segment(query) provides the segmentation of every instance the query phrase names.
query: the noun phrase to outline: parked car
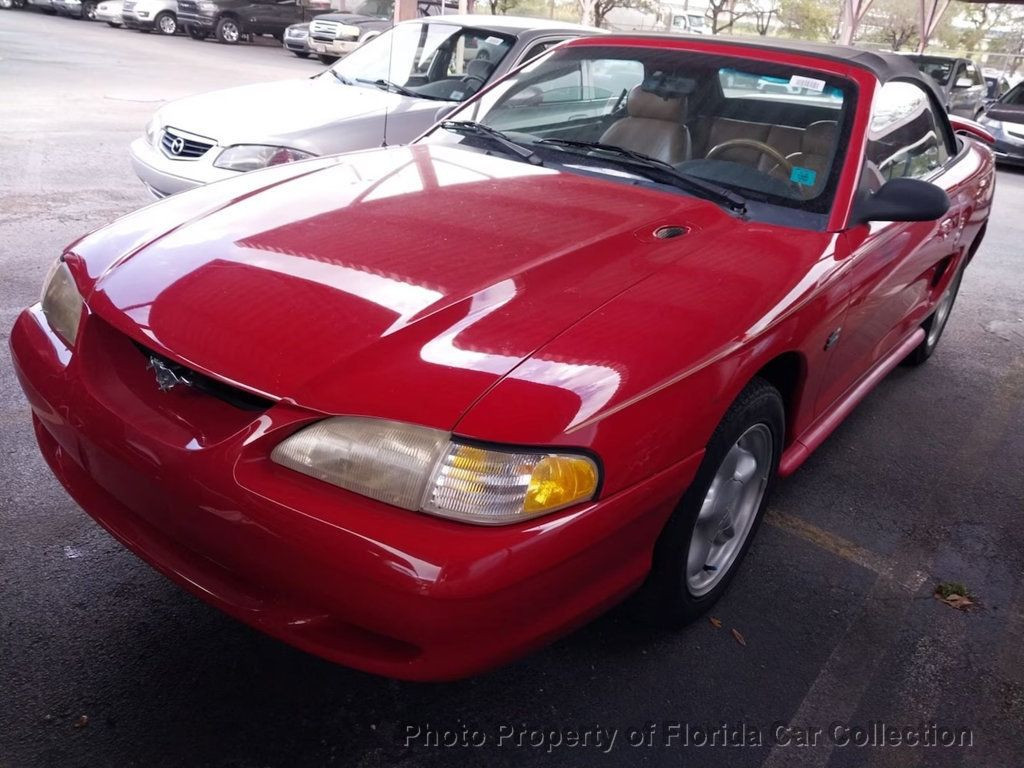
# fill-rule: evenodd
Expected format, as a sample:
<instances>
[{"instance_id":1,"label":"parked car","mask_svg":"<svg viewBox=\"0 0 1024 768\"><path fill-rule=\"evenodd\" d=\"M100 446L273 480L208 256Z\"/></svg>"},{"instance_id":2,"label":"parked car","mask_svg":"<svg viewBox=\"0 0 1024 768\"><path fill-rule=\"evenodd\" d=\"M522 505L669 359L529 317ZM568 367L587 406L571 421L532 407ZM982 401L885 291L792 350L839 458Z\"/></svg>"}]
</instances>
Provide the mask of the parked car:
<instances>
[{"instance_id":1,"label":"parked car","mask_svg":"<svg viewBox=\"0 0 1024 768\"><path fill-rule=\"evenodd\" d=\"M291 52L300 58L307 58L312 54L308 46L309 26L309 22L294 24L286 28L283 38L282 43L285 49Z\"/></svg>"},{"instance_id":2,"label":"parked car","mask_svg":"<svg viewBox=\"0 0 1024 768\"><path fill-rule=\"evenodd\" d=\"M949 113L975 119L982 113L987 95L987 88L979 67L969 59L939 56L919 55L908 55L921 71L931 77L938 86L946 108Z\"/></svg>"},{"instance_id":3,"label":"parked car","mask_svg":"<svg viewBox=\"0 0 1024 768\"><path fill-rule=\"evenodd\" d=\"M1021 82L990 105L979 121L995 138L995 154L998 161L1013 165L1024 165L1024 82Z\"/></svg>"},{"instance_id":4,"label":"parked car","mask_svg":"<svg viewBox=\"0 0 1024 768\"><path fill-rule=\"evenodd\" d=\"M123 9L121 0L104 0L97 5L95 15L96 20L105 22L112 27L118 27L123 26L123 21L122 17Z\"/></svg>"},{"instance_id":5,"label":"parked car","mask_svg":"<svg viewBox=\"0 0 1024 768\"><path fill-rule=\"evenodd\" d=\"M51 0L26 0L27 7L35 8L45 13L52 14L56 13Z\"/></svg>"},{"instance_id":6,"label":"parked car","mask_svg":"<svg viewBox=\"0 0 1024 768\"><path fill-rule=\"evenodd\" d=\"M343 13L328 13L316 17L309 25L308 47L324 64L329 64L350 53L366 42L373 39L393 25L392 19L379 18L357 14Z\"/></svg>"},{"instance_id":7,"label":"parked car","mask_svg":"<svg viewBox=\"0 0 1024 768\"><path fill-rule=\"evenodd\" d=\"M807 43L623 36L570 41L478 94L411 145L319 158L244 175L149 206L76 241L54 262L40 301L19 315L9 338L43 457L72 496L114 536L187 590L254 627L329 659L378 674L415 679L451 679L506 662L575 627L633 593L636 612L657 624L676 627L701 616L724 593L750 546L778 476L791 474L897 363L921 364L934 353L990 214L995 179L992 152L978 140L956 136L933 86L901 57ZM790 72L802 92L769 100L724 95L724 69L758 76ZM626 93L593 87L591 72L610 68L632 72ZM930 395L920 376L893 384ZM396 26L433 36L432 21Z\"/></svg>"},{"instance_id":8,"label":"parked car","mask_svg":"<svg viewBox=\"0 0 1024 768\"><path fill-rule=\"evenodd\" d=\"M174 35L179 31L178 4L177 0L124 0L122 6L122 22L125 27L145 32L155 31L165 35Z\"/></svg>"},{"instance_id":9,"label":"parked car","mask_svg":"<svg viewBox=\"0 0 1024 768\"><path fill-rule=\"evenodd\" d=\"M254 169L314 156L409 142L433 124L440 110L452 107L500 76L559 41L600 32L580 25L518 17L453 15L409 20L381 34L332 67L311 78L239 87L184 99L162 107L130 149L131 162L140 179L159 197Z\"/></svg>"},{"instance_id":10,"label":"parked car","mask_svg":"<svg viewBox=\"0 0 1024 768\"><path fill-rule=\"evenodd\" d=\"M1012 86L1012 84L1006 75L999 70L985 69L983 73L987 91L986 97L989 102L997 99L1008 91Z\"/></svg>"},{"instance_id":11,"label":"parked car","mask_svg":"<svg viewBox=\"0 0 1024 768\"><path fill-rule=\"evenodd\" d=\"M305 21L316 15L330 10L329 0L311 0L308 4L294 0L284 0L274 3L262 3L251 0L179 0L179 12L181 21L190 37L199 41L214 36L220 43L235 44L246 38L262 35L270 35L283 42L285 30L291 25Z\"/></svg>"},{"instance_id":12,"label":"parked car","mask_svg":"<svg viewBox=\"0 0 1024 768\"><path fill-rule=\"evenodd\" d=\"M51 8L59 15L63 15L75 18L83 18L89 20L94 20L98 0L51 0Z\"/></svg>"}]
</instances>

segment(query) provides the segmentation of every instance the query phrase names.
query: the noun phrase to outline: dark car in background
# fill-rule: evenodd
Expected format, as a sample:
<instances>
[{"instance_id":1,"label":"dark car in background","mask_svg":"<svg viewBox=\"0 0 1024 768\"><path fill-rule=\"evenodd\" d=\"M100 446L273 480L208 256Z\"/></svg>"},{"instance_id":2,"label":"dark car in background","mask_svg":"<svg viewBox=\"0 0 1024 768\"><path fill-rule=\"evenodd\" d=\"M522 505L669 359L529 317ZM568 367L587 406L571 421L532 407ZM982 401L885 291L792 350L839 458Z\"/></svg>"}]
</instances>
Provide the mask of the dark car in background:
<instances>
[{"instance_id":1,"label":"dark car in background","mask_svg":"<svg viewBox=\"0 0 1024 768\"><path fill-rule=\"evenodd\" d=\"M911 55L907 57L915 62L919 70L931 77L936 83L943 98L947 112L976 120L984 109L988 88L979 68L971 59L943 56Z\"/></svg>"},{"instance_id":2,"label":"dark car in background","mask_svg":"<svg viewBox=\"0 0 1024 768\"><path fill-rule=\"evenodd\" d=\"M996 139L994 149L997 161L1003 163L1024 166L1024 81L1014 87L989 106L979 121Z\"/></svg>"},{"instance_id":3,"label":"dark car in background","mask_svg":"<svg viewBox=\"0 0 1024 768\"><path fill-rule=\"evenodd\" d=\"M283 42L286 29L291 25L307 21L314 16L331 10L328 0L304 3L293 0L282 0L278 2L259 2L255 0L179 0L179 21L193 39L202 40L213 35L221 43L232 44L261 35L270 35Z\"/></svg>"},{"instance_id":4,"label":"dark car in background","mask_svg":"<svg viewBox=\"0 0 1024 768\"><path fill-rule=\"evenodd\" d=\"M382 32L394 25L390 18L382 18L356 13L329 13L318 16L310 23L307 44L309 51L317 55L323 63L329 64L350 53L364 43L376 37Z\"/></svg>"}]
</instances>

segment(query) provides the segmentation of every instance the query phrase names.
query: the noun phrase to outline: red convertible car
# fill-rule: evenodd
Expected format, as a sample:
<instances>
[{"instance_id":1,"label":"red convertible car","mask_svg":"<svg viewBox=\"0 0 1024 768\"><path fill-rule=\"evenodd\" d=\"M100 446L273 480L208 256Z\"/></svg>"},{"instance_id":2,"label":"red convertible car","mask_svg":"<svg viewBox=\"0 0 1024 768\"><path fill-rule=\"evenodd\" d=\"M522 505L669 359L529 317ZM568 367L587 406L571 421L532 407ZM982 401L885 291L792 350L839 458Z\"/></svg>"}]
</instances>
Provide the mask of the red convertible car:
<instances>
[{"instance_id":1,"label":"red convertible car","mask_svg":"<svg viewBox=\"0 0 1024 768\"><path fill-rule=\"evenodd\" d=\"M560 45L482 92L410 145L281 165L201 188L144 208L70 245L48 275L41 300L18 317L10 341L42 453L73 498L120 541L180 585L250 625L328 659L386 676L444 680L475 673L534 649L629 596L641 617L675 627L703 613L725 590L752 542L776 476L792 473L883 376L900 362L923 363L936 349L966 268L982 240L994 190L993 158L979 128L956 134L930 82L905 58L836 47L619 35Z\"/></svg>"}]
</instances>

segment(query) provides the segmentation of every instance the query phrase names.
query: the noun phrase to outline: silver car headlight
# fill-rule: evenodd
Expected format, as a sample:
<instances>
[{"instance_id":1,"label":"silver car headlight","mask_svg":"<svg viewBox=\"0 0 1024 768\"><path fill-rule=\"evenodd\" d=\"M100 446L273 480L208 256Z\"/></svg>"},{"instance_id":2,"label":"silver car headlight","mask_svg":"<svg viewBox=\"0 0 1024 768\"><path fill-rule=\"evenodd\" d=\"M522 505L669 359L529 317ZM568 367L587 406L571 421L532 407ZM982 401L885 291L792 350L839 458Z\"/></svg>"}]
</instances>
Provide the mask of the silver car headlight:
<instances>
[{"instance_id":1,"label":"silver car headlight","mask_svg":"<svg viewBox=\"0 0 1024 768\"><path fill-rule=\"evenodd\" d=\"M583 454L471 444L453 439L451 433L388 420L357 417L334 417L312 424L279 443L272 452L271 459L281 465L345 489L405 509L476 524L499 525L529 520L595 498L599 484L599 470L595 460Z\"/></svg>"},{"instance_id":2,"label":"silver car headlight","mask_svg":"<svg viewBox=\"0 0 1024 768\"><path fill-rule=\"evenodd\" d=\"M74 345L78 333L84 302L67 265L61 257L52 266L44 282L41 298L42 311L53 331L67 343L69 347Z\"/></svg>"},{"instance_id":3,"label":"silver car headlight","mask_svg":"<svg viewBox=\"0 0 1024 768\"><path fill-rule=\"evenodd\" d=\"M341 37L357 39L361 33L361 28L353 25L339 25L337 31L337 35Z\"/></svg>"},{"instance_id":4,"label":"silver car headlight","mask_svg":"<svg viewBox=\"0 0 1024 768\"><path fill-rule=\"evenodd\" d=\"M235 145L226 149L219 155L214 163L214 167L237 171L249 171L310 158L316 156L310 153L286 147L261 145Z\"/></svg>"},{"instance_id":5,"label":"silver car headlight","mask_svg":"<svg viewBox=\"0 0 1024 768\"><path fill-rule=\"evenodd\" d=\"M160 122L155 114L147 124L144 130L147 143L154 147L158 147L161 130Z\"/></svg>"}]
</instances>

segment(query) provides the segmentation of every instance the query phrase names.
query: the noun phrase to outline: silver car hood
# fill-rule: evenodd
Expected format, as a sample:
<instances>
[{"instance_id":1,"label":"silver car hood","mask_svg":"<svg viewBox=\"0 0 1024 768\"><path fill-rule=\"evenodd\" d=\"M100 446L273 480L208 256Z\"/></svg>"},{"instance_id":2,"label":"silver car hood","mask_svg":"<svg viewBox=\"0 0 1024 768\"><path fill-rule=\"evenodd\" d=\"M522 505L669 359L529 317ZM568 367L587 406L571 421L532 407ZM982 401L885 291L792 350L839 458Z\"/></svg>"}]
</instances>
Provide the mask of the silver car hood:
<instances>
[{"instance_id":1,"label":"silver car hood","mask_svg":"<svg viewBox=\"0 0 1024 768\"><path fill-rule=\"evenodd\" d=\"M161 126L168 126L215 140L221 146L240 144L265 144L287 146L320 155L379 147L384 141L384 116L387 111L388 144L407 143L431 125L439 108L449 103L408 97L367 86L346 86L326 72L318 77L248 85L189 97L169 103L157 112Z\"/></svg>"}]
</instances>

